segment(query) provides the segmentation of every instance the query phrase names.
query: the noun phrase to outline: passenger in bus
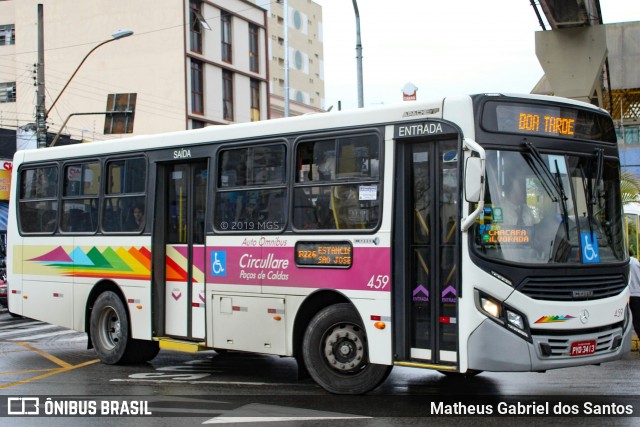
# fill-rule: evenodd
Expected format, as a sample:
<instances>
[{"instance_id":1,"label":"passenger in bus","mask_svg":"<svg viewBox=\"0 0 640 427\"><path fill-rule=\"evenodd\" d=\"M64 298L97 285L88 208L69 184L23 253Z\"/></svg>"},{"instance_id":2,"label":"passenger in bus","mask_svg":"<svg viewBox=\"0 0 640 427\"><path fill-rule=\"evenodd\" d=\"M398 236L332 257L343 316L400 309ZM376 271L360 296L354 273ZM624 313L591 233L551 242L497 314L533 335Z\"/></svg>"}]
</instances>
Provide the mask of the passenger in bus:
<instances>
[{"instance_id":1,"label":"passenger in bus","mask_svg":"<svg viewBox=\"0 0 640 427\"><path fill-rule=\"evenodd\" d=\"M133 226L133 230L140 230L143 228L144 224L144 213L143 208L139 207L134 207L133 212L134 222Z\"/></svg>"},{"instance_id":2,"label":"passenger in bus","mask_svg":"<svg viewBox=\"0 0 640 427\"><path fill-rule=\"evenodd\" d=\"M296 189L294 193L294 200L293 217L294 225L296 228L305 230L318 228L318 220L316 214L316 209L306 189Z\"/></svg>"},{"instance_id":3,"label":"passenger in bus","mask_svg":"<svg viewBox=\"0 0 640 427\"><path fill-rule=\"evenodd\" d=\"M571 247L569 243L565 225L561 216L558 210L558 203L546 197L542 202L541 214L542 218L536 225L532 233L532 247L536 250L537 258L544 261L565 262L569 259L571 252Z\"/></svg>"},{"instance_id":4,"label":"passenger in bus","mask_svg":"<svg viewBox=\"0 0 640 427\"><path fill-rule=\"evenodd\" d=\"M524 179L515 176L514 179L505 179L504 194L502 206L504 225L521 226L534 226L534 217L531 208L527 205L526 194L526 187Z\"/></svg>"},{"instance_id":5,"label":"passenger in bus","mask_svg":"<svg viewBox=\"0 0 640 427\"><path fill-rule=\"evenodd\" d=\"M336 215L334 212L332 204L332 187L321 187L321 192L317 198L315 205L315 215L318 222L314 228L323 229L336 229L336 224L335 219Z\"/></svg>"}]
</instances>

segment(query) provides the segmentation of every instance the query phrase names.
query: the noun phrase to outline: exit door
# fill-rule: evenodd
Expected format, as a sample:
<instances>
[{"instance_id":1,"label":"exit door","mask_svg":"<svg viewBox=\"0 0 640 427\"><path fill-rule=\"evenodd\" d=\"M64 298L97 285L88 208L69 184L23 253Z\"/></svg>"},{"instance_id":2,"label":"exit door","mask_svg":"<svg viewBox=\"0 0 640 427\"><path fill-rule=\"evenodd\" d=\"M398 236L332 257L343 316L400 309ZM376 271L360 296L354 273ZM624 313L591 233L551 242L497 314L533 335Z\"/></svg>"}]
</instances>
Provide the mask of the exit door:
<instances>
[{"instance_id":1,"label":"exit door","mask_svg":"<svg viewBox=\"0 0 640 427\"><path fill-rule=\"evenodd\" d=\"M205 300L204 296L205 272L205 215L207 188L207 162L201 162L169 164L164 169L164 173L158 176L164 180L162 187L166 188L166 195L160 199L164 201L164 234L163 232L165 255L165 318L164 330L167 335L189 339L199 340L205 338Z\"/></svg>"},{"instance_id":2,"label":"exit door","mask_svg":"<svg viewBox=\"0 0 640 427\"><path fill-rule=\"evenodd\" d=\"M397 144L397 179L395 184L394 229L394 310L396 330L396 353L400 360L445 366L457 366L459 273L458 266L460 233L459 228L459 143L457 138L439 140L416 138Z\"/></svg>"}]
</instances>

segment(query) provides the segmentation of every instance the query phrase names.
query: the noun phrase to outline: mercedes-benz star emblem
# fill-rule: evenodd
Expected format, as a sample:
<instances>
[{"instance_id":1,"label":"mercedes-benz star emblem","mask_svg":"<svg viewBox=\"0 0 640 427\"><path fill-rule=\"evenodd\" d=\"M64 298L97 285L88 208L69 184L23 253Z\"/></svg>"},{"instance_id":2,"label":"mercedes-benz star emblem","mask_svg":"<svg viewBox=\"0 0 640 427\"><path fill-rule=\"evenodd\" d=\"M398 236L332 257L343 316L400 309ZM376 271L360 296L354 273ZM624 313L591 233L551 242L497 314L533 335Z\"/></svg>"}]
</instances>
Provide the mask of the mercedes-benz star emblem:
<instances>
[{"instance_id":1,"label":"mercedes-benz star emblem","mask_svg":"<svg viewBox=\"0 0 640 427\"><path fill-rule=\"evenodd\" d=\"M585 309L583 310L581 310L579 315L580 317L580 321L584 324L586 324L588 322L589 318L589 312Z\"/></svg>"}]
</instances>

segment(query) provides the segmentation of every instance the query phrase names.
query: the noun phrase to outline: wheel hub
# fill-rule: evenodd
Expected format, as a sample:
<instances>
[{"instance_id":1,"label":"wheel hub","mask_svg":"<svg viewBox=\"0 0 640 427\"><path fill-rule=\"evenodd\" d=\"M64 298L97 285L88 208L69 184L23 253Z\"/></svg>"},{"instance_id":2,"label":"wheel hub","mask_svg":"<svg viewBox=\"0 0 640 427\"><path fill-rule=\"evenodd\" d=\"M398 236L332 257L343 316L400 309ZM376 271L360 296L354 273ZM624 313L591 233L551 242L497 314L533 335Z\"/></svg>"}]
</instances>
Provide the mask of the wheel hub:
<instances>
[{"instance_id":1,"label":"wheel hub","mask_svg":"<svg viewBox=\"0 0 640 427\"><path fill-rule=\"evenodd\" d=\"M341 324L333 328L326 336L324 344L324 354L330 366L339 371L345 373L359 370L365 362L364 353L364 333L358 326L347 324Z\"/></svg>"},{"instance_id":2,"label":"wheel hub","mask_svg":"<svg viewBox=\"0 0 640 427\"><path fill-rule=\"evenodd\" d=\"M102 313L99 324L99 331L102 341L106 348L112 348L116 346L121 337L121 323L117 314L113 308L107 307Z\"/></svg>"}]
</instances>

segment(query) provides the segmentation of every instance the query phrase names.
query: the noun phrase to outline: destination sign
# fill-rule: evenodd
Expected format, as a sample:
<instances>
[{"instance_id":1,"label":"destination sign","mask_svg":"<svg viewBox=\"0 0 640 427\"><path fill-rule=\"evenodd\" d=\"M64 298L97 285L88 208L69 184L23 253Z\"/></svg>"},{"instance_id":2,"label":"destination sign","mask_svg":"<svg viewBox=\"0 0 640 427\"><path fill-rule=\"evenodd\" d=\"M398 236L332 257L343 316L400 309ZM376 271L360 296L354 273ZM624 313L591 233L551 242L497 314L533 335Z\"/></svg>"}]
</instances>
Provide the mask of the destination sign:
<instances>
[{"instance_id":1,"label":"destination sign","mask_svg":"<svg viewBox=\"0 0 640 427\"><path fill-rule=\"evenodd\" d=\"M326 241L322 242L297 242L295 246L295 261L297 266L330 267L348 268L352 265L353 253L353 248L350 242L346 241Z\"/></svg>"},{"instance_id":2,"label":"destination sign","mask_svg":"<svg viewBox=\"0 0 640 427\"><path fill-rule=\"evenodd\" d=\"M501 102L491 101L484 104L482 119L482 127L490 132L509 133L557 137L565 139L582 139L615 142L616 138L612 120L605 115L592 111L582 110L566 106L547 105L516 102Z\"/></svg>"}]
</instances>

